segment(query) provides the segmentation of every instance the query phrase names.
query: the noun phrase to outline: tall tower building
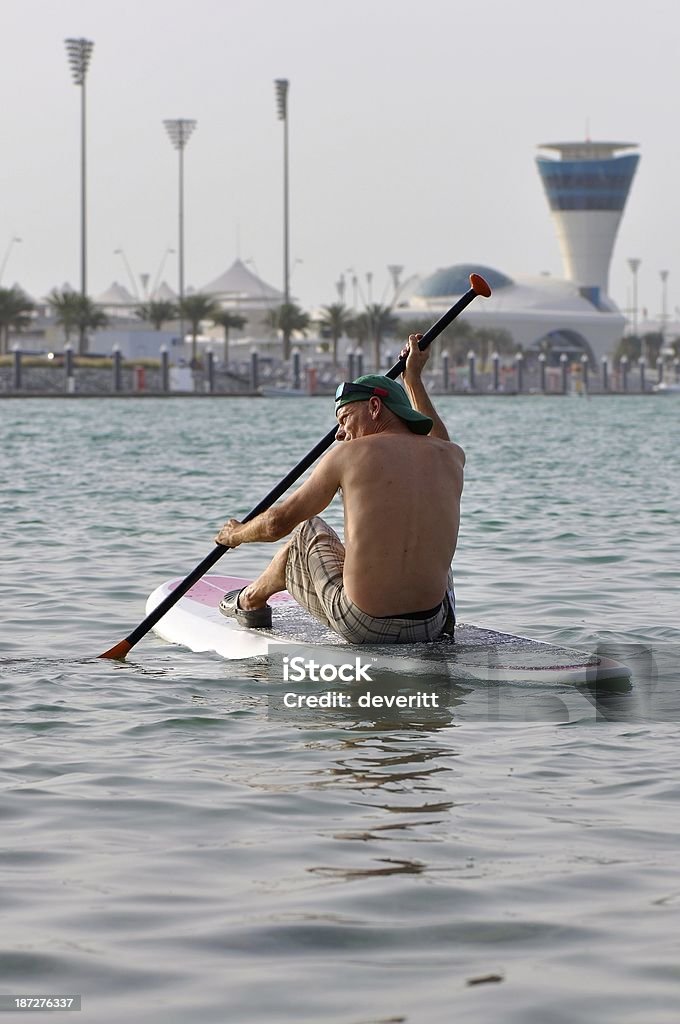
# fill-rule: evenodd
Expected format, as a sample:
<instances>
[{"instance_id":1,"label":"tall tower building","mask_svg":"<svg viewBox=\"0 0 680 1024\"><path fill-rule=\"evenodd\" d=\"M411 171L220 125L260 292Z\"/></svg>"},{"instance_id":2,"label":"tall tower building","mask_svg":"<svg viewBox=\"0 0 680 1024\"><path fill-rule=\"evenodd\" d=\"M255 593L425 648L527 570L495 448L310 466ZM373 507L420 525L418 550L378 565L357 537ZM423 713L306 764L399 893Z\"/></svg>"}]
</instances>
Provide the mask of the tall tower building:
<instances>
[{"instance_id":1,"label":"tall tower building","mask_svg":"<svg viewBox=\"0 0 680 1024\"><path fill-rule=\"evenodd\" d=\"M536 161L556 227L566 277L575 283L597 306L600 293L607 294L610 261L619 224L639 160L639 154L619 155L620 151L637 148L633 143L593 142L588 140L580 142L542 144L539 149L557 152L560 159L538 155Z\"/></svg>"}]
</instances>

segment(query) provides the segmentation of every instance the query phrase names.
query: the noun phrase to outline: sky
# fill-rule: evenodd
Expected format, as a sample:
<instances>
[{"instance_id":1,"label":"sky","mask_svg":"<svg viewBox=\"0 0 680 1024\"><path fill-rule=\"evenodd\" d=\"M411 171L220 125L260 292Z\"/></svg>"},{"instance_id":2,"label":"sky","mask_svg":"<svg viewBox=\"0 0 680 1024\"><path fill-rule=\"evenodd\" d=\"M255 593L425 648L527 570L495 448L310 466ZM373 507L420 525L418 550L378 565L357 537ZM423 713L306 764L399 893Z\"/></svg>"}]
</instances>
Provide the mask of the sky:
<instances>
[{"instance_id":1,"label":"sky","mask_svg":"<svg viewBox=\"0 0 680 1024\"><path fill-rule=\"evenodd\" d=\"M668 312L680 305L680 135L677 122L679 5L676 0L570 0L483 0L190 0L4 0L0 55L2 157L0 161L0 268L5 261L2 286L18 283L35 298L80 278L80 92L71 79L63 39L84 36L95 44L87 80L88 166L88 291L95 296L115 280L129 288L147 273L152 284L160 273L176 289L178 218L178 158L163 128L163 119L190 118L198 122L185 154L185 279L199 290L241 257L269 284L283 287L283 132L276 114L274 78L289 78L291 293L306 308L338 301L337 279L356 274L365 299L391 299L388 265L404 266L402 278L458 263L482 263L511 274L563 273L557 239L534 161L539 143L589 138L639 143L640 160L613 254L609 292L624 310L632 306L631 256L640 259L637 305L657 317L662 303L661 270L668 270Z\"/></svg>"}]
</instances>

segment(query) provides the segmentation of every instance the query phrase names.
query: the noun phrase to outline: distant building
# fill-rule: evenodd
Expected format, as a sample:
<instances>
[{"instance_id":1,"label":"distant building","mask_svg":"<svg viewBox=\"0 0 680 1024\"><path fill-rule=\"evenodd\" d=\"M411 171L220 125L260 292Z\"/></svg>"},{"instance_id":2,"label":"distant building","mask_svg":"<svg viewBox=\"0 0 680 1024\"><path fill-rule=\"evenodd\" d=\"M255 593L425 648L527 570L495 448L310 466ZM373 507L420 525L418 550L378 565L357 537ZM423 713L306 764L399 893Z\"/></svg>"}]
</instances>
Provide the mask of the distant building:
<instances>
[{"instance_id":1,"label":"distant building","mask_svg":"<svg viewBox=\"0 0 680 1024\"><path fill-rule=\"evenodd\" d=\"M249 269L240 259L236 259L232 265L221 275L198 290L212 296L224 307L247 314L247 310L258 310L275 308L283 303L283 293L270 285Z\"/></svg>"},{"instance_id":2,"label":"distant building","mask_svg":"<svg viewBox=\"0 0 680 1024\"><path fill-rule=\"evenodd\" d=\"M439 270L421 279L414 288L405 306L395 309L395 315L406 321L436 320L470 287L469 276L473 272L483 275L493 291L489 299L479 298L461 314L476 329L503 329L510 335L514 344L527 352L547 350L555 360L564 352L573 358L586 353L593 364L612 352L622 335L626 319L612 301L602 295L596 306L575 283L550 276L507 275L495 269L479 264L461 264Z\"/></svg>"},{"instance_id":3,"label":"distant building","mask_svg":"<svg viewBox=\"0 0 680 1024\"><path fill-rule=\"evenodd\" d=\"M266 282L244 264L240 259L236 259L225 272L199 289L201 293L210 295L222 308L245 318L246 323L243 329L230 332L234 353L241 349L248 352L255 342L261 355L280 353L281 342L276 333L268 325L268 317L271 311L279 307L284 301L283 293ZM221 328L211 328L209 333L214 340L221 336Z\"/></svg>"},{"instance_id":4,"label":"distant building","mask_svg":"<svg viewBox=\"0 0 680 1024\"><path fill-rule=\"evenodd\" d=\"M395 311L401 318L422 321L425 312L434 320L455 302L469 287L468 275L475 271L486 278L492 289L491 299L479 299L461 315L475 328L498 328L507 331L516 345L528 352L548 351L553 360L563 353L575 358L585 353L593 364L612 354L624 332L626 319L608 294L609 268L617 231L639 160L639 154L620 155L620 151L634 148L634 143L588 142L547 143L538 148L558 152L560 159L539 155L537 165L555 223L563 261L565 280L546 275L505 274L495 269L474 264L461 264L441 269L419 279L406 302Z\"/></svg>"},{"instance_id":5,"label":"distant building","mask_svg":"<svg viewBox=\"0 0 680 1024\"><path fill-rule=\"evenodd\" d=\"M132 317L140 304L139 300L127 289L122 285L115 281L106 290L95 297L94 302L103 309L107 316L116 318L120 317L127 318Z\"/></svg>"},{"instance_id":6,"label":"distant building","mask_svg":"<svg viewBox=\"0 0 680 1024\"><path fill-rule=\"evenodd\" d=\"M599 294L607 295L610 260L620 221L639 160L639 154L619 155L620 151L636 148L634 143L582 141L543 144L539 148L559 153L560 159L538 156L536 162L557 231L566 278L590 292L590 299L596 302Z\"/></svg>"}]
</instances>

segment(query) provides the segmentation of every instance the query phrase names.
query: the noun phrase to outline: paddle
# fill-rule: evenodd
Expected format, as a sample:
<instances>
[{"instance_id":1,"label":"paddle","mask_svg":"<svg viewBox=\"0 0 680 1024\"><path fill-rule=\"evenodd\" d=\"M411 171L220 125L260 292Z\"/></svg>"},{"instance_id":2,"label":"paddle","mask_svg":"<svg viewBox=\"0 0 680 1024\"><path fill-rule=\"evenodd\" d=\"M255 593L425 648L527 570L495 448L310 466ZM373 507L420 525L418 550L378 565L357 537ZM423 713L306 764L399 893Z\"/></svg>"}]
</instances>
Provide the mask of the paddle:
<instances>
[{"instance_id":1,"label":"paddle","mask_svg":"<svg viewBox=\"0 0 680 1024\"><path fill-rule=\"evenodd\" d=\"M132 648L230 548L218 544L204 560L124 639L99 657L122 660ZM266 510L332 445L338 428L336 424L318 443L247 515L242 521L247 522ZM418 347L424 351L446 327L479 295L489 297L492 289L480 275L470 274L471 287L422 337ZM405 358L401 356L385 375L392 379L399 378L405 367Z\"/></svg>"}]
</instances>

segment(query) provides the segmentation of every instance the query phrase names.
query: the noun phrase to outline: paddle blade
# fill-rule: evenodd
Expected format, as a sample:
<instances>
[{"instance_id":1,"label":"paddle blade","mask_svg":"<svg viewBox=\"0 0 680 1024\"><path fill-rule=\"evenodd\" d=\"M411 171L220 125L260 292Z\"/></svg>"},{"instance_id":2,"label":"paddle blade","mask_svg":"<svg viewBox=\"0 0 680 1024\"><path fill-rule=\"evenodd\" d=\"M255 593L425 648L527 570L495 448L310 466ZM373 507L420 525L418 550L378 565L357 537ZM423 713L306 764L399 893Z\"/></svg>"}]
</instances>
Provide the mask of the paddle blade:
<instances>
[{"instance_id":1,"label":"paddle blade","mask_svg":"<svg viewBox=\"0 0 680 1024\"><path fill-rule=\"evenodd\" d=\"M484 297L491 297L491 288L482 276L472 273L469 278L471 286L475 293Z\"/></svg>"},{"instance_id":2,"label":"paddle blade","mask_svg":"<svg viewBox=\"0 0 680 1024\"><path fill-rule=\"evenodd\" d=\"M106 652L97 657L114 660L124 660L132 646L127 640L123 640Z\"/></svg>"}]
</instances>

